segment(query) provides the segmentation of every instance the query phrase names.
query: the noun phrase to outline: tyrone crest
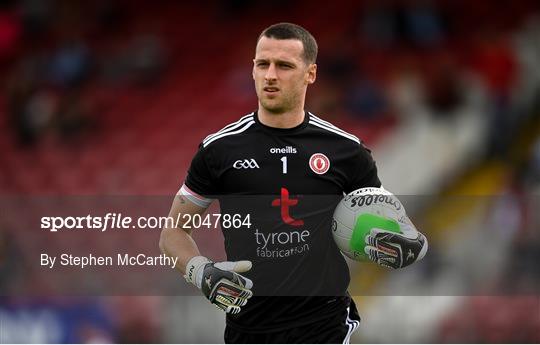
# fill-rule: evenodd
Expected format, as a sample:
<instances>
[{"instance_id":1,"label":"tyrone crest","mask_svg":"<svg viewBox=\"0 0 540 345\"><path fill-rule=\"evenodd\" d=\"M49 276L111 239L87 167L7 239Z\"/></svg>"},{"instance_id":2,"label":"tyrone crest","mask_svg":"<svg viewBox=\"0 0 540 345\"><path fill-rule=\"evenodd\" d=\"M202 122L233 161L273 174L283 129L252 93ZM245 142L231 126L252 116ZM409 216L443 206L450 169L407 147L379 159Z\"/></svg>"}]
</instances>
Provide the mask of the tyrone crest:
<instances>
[{"instance_id":1,"label":"tyrone crest","mask_svg":"<svg viewBox=\"0 0 540 345\"><path fill-rule=\"evenodd\" d=\"M309 161L309 165L311 169L311 170L317 174L321 175L325 173L329 170L330 166L330 162L327 156L321 153L315 153L310 157Z\"/></svg>"}]
</instances>

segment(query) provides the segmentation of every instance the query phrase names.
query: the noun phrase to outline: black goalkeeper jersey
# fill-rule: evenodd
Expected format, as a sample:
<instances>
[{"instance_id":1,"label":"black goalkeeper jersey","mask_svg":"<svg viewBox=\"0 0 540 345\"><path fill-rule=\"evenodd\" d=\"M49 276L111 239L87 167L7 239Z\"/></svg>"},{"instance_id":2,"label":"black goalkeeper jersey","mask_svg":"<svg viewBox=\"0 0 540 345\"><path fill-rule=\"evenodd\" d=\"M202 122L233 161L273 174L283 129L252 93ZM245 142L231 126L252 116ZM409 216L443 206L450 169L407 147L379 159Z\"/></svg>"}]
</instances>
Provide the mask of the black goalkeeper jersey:
<instances>
[{"instance_id":1,"label":"black goalkeeper jersey","mask_svg":"<svg viewBox=\"0 0 540 345\"><path fill-rule=\"evenodd\" d=\"M306 113L303 123L294 128L282 129L265 126L259 121L256 112L247 115L204 139L192 161L184 186L200 200L219 199L222 214L249 216L250 226L234 226L222 223L228 261L251 260L254 267L243 275L253 280L253 296L238 315L227 315L227 325L247 331L260 331L290 327L329 315L345 301L350 278L347 265L332 238L331 221L334 209L345 193L364 187L380 187L376 166L369 151L359 139L310 113Z\"/></svg>"}]
</instances>

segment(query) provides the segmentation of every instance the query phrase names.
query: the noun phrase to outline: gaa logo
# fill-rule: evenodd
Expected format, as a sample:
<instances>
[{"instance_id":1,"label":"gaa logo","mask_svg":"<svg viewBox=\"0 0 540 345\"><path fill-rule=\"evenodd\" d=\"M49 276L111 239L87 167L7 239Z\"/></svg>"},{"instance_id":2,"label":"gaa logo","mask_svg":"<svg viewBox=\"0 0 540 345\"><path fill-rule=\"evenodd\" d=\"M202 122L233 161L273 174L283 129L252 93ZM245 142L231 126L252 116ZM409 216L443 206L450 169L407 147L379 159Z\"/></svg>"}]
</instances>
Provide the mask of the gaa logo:
<instances>
[{"instance_id":1,"label":"gaa logo","mask_svg":"<svg viewBox=\"0 0 540 345\"><path fill-rule=\"evenodd\" d=\"M246 159L242 160L238 160L234 162L233 167L236 169L250 169L259 168L259 166L255 160L256 159Z\"/></svg>"},{"instance_id":2,"label":"gaa logo","mask_svg":"<svg viewBox=\"0 0 540 345\"><path fill-rule=\"evenodd\" d=\"M309 165L312 171L320 175L325 173L329 170L330 164L330 162L327 156L321 153L315 153L310 157L309 161Z\"/></svg>"}]
</instances>

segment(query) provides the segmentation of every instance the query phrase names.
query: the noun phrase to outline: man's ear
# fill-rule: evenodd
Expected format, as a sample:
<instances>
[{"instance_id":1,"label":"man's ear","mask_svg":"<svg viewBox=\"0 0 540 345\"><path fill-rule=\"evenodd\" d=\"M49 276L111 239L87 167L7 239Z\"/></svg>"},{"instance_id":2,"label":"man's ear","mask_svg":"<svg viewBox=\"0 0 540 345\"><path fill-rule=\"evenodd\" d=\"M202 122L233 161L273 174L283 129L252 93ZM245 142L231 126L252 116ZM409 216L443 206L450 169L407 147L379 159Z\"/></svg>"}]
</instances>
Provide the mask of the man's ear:
<instances>
[{"instance_id":1,"label":"man's ear","mask_svg":"<svg viewBox=\"0 0 540 345\"><path fill-rule=\"evenodd\" d=\"M253 59L252 75L253 80L255 80L255 59Z\"/></svg>"},{"instance_id":2,"label":"man's ear","mask_svg":"<svg viewBox=\"0 0 540 345\"><path fill-rule=\"evenodd\" d=\"M316 79L317 66L315 63L308 65L308 69L306 79L306 83L308 84L312 84L314 83Z\"/></svg>"}]
</instances>

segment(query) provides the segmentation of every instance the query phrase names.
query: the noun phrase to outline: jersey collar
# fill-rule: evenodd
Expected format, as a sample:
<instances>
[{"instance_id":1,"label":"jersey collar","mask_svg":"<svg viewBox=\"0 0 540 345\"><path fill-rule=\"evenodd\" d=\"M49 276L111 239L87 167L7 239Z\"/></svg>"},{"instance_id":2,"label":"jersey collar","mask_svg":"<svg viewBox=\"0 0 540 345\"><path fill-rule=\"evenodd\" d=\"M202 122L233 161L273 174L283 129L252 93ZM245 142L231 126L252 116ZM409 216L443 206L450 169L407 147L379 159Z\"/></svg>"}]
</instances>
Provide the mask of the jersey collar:
<instances>
[{"instance_id":1,"label":"jersey collar","mask_svg":"<svg viewBox=\"0 0 540 345\"><path fill-rule=\"evenodd\" d=\"M310 116L308 112L304 110L304 118L302 123L294 127L290 128L281 128L271 127L264 124L260 122L258 115L258 111L254 111L254 118L257 125L265 131L271 133L279 135L286 135L296 133L302 130L308 125Z\"/></svg>"}]
</instances>

